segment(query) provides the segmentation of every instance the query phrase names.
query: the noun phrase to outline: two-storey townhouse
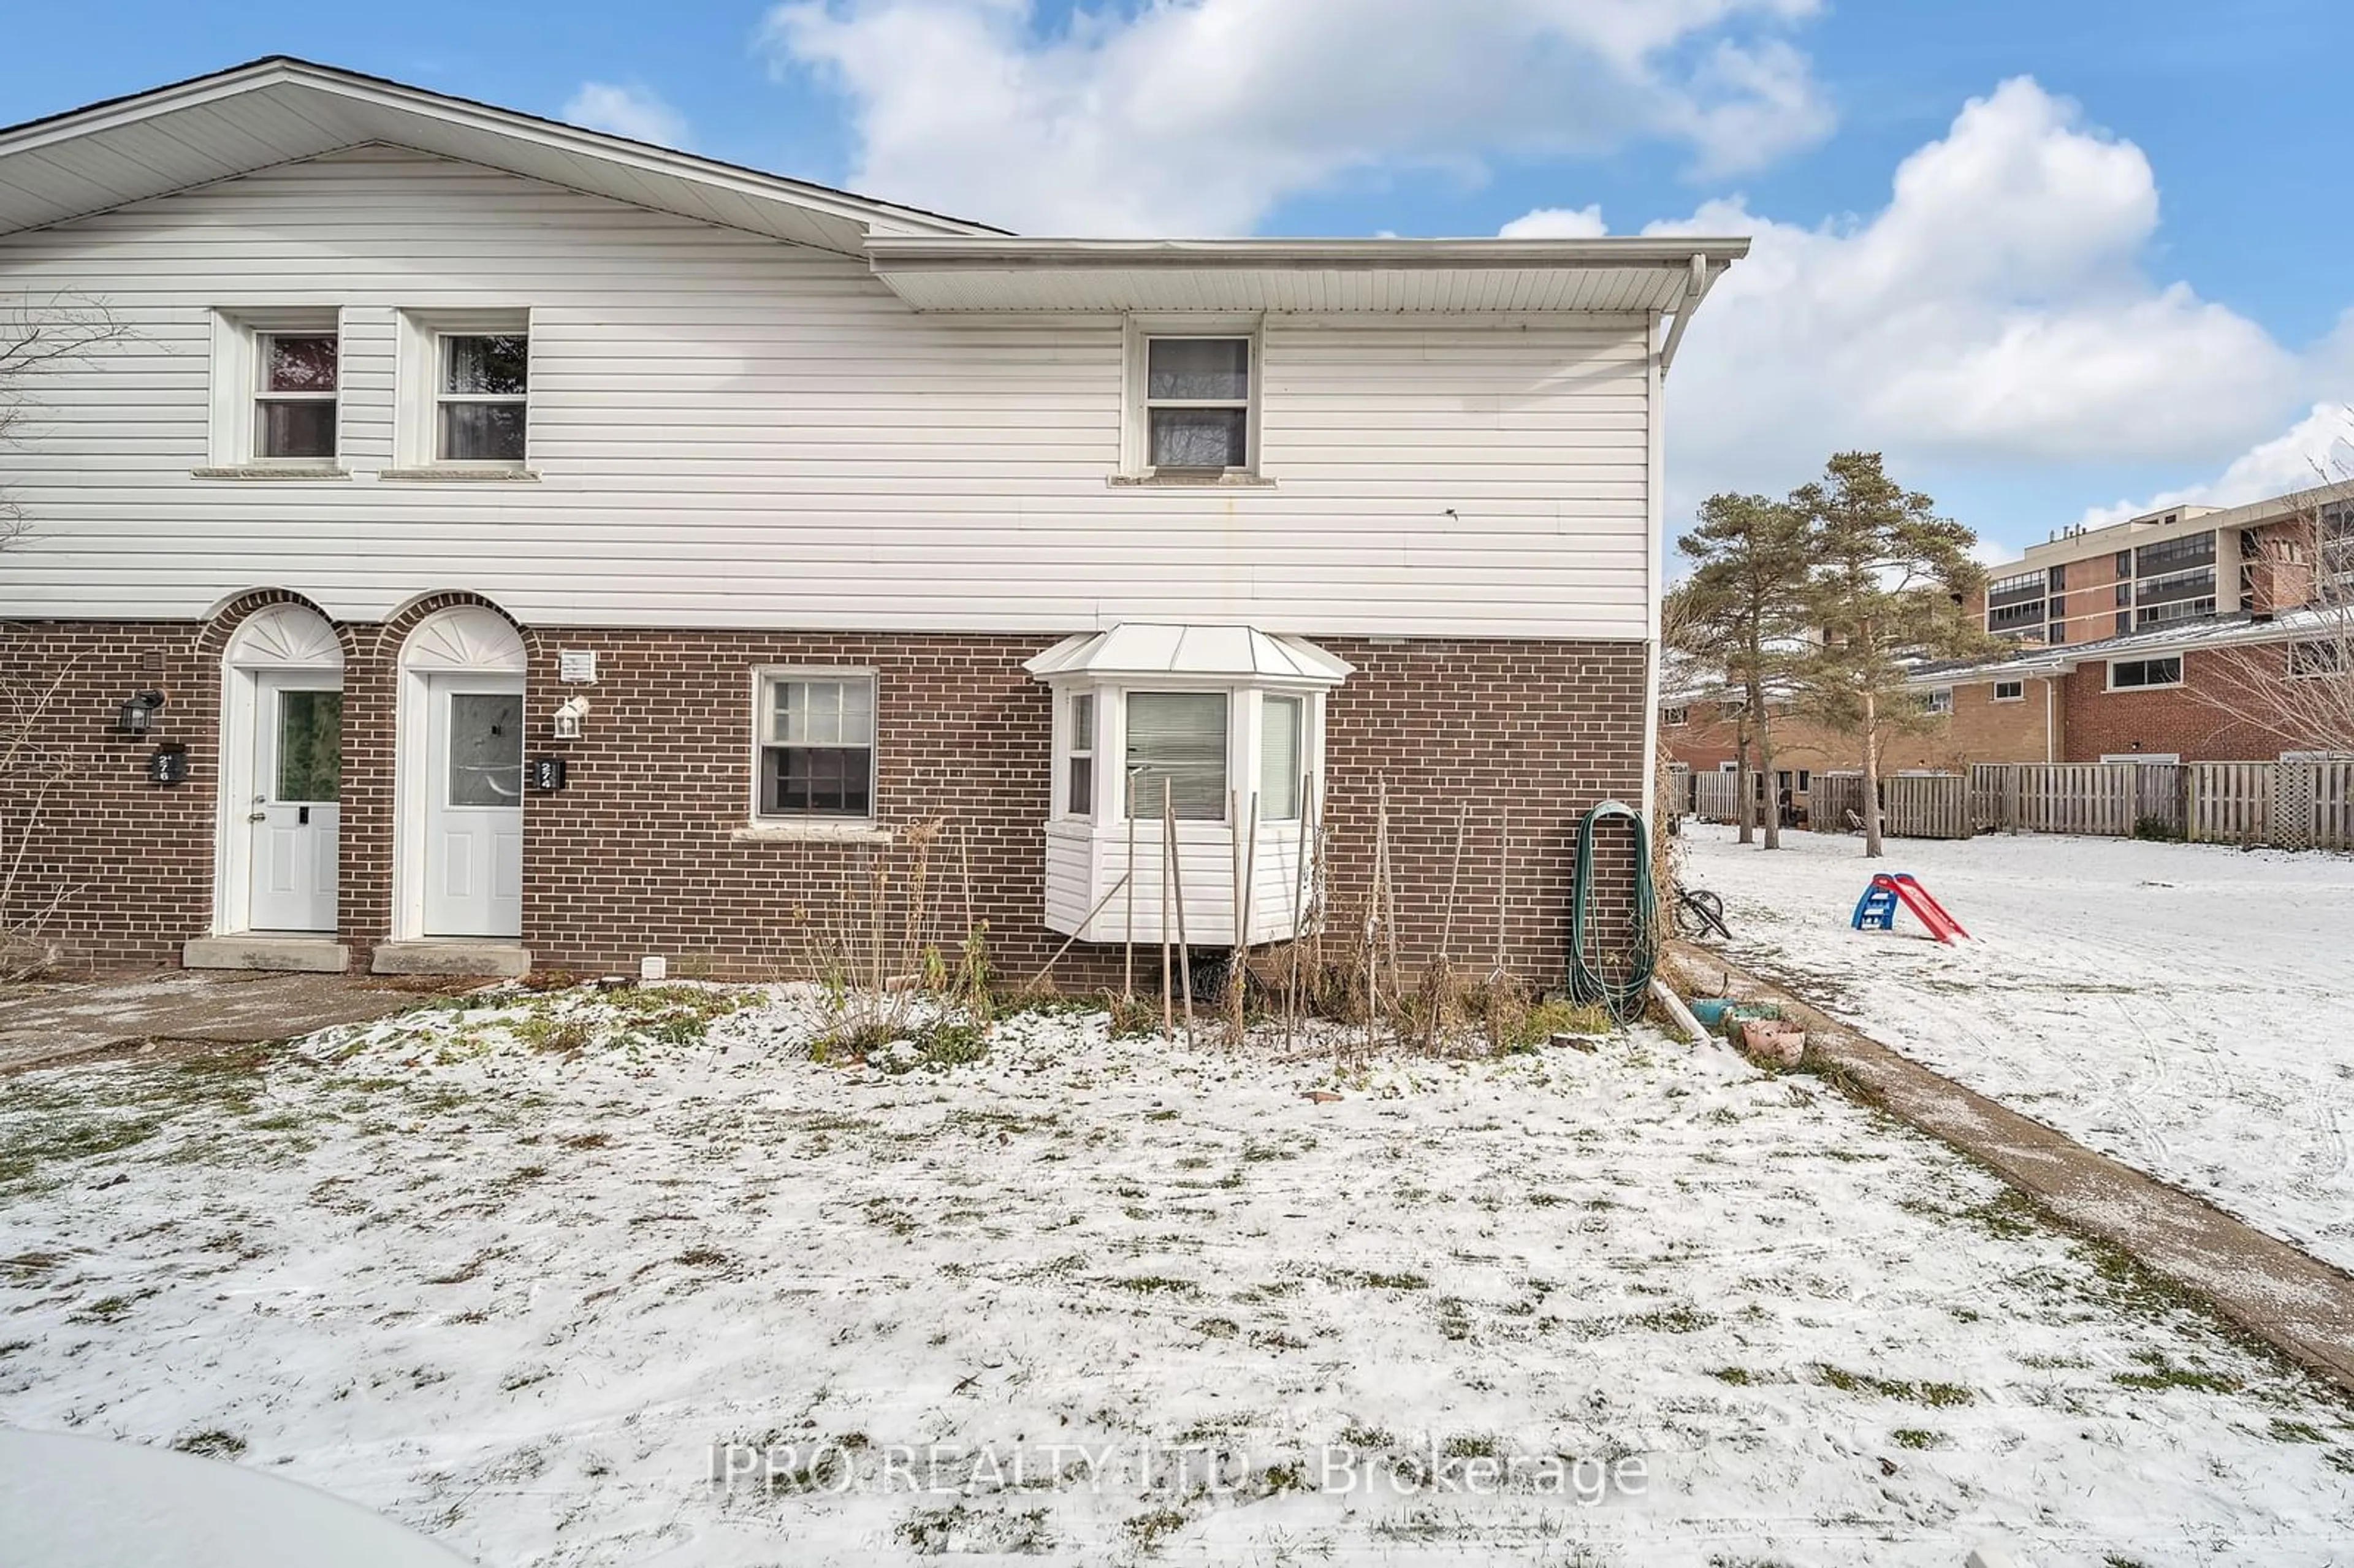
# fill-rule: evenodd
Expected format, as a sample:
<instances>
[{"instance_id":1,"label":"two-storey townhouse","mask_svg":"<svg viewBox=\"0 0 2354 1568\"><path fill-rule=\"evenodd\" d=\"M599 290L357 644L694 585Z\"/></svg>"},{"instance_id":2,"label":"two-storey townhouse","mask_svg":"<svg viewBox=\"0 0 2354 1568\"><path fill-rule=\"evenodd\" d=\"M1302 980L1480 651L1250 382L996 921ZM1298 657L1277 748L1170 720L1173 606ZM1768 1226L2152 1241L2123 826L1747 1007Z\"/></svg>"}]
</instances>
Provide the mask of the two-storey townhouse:
<instances>
[{"instance_id":1,"label":"two-storey townhouse","mask_svg":"<svg viewBox=\"0 0 2354 1568\"><path fill-rule=\"evenodd\" d=\"M1596 800L1648 799L1660 540L1661 381L1692 312L1744 243L1715 239L1101 241L1032 238L337 70L279 58L0 132L0 308L30 323L105 321L108 337L28 381L23 437L0 472L27 526L0 558L9 733L38 764L5 784L9 920L90 962L482 970L633 969L646 955L719 976L806 969L919 835L957 932L981 922L1001 967L1023 973L1076 936L1058 980L1101 980L1124 938L1161 939L1164 819L1174 816L1188 939L1211 948L1291 936L1303 842L1320 833L1335 909L1362 897L1384 797L1406 953L1430 952L1458 825L1508 961L1531 979L1560 975L1575 823Z\"/></svg>"}]
</instances>

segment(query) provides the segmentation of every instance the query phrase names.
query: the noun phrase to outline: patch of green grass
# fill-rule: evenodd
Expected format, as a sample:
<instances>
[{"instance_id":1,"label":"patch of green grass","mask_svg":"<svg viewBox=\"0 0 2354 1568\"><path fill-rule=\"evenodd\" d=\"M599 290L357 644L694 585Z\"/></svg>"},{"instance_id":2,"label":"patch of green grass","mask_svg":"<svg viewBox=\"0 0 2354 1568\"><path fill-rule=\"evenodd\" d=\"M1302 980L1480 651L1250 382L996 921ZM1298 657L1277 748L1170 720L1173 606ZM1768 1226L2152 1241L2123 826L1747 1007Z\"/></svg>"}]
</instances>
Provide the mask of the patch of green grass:
<instances>
[{"instance_id":1,"label":"patch of green grass","mask_svg":"<svg viewBox=\"0 0 2354 1568\"><path fill-rule=\"evenodd\" d=\"M209 1428L184 1436L175 1440L171 1446L174 1450L200 1457L231 1460L242 1455L249 1446L243 1438L224 1429Z\"/></svg>"},{"instance_id":2,"label":"patch of green grass","mask_svg":"<svg viewBox=\"0 0 2354 1568\"><path fill-rule=\"evenodd\" d=\"M1755 1382L1749 1370L1737 1366L1727 1366L1711 1370L1709 1375L1730 1385L1740 1386L1750 1386Z\"/></svg>"},{"instance_id":3,"label":"patch of green grass","mask_svg":"<svg viewBox=\"0 0 2354 1568\"><path fill-rule=\"evenodd\" d=\"M1135 1544L1139 1552L1149 1553L1155 1552L1170 1537L1184 1527L1187 1519L1182 1512L1170 1509L1161 1509L1135 1516L1122 1522L1121 1530Z\"/></svg>"},{"instance_id":4,"label":"patch of green grass","mask_svg":"<svg viewBox=\"0 0 2354 1568\"><path fill-rule=\"evenodd\" d=\"M2321 1444L2327 1441L2326 1435L2317 1428L2306 1423L2275 1418L2270 1422L2267 1436L2274 1441L2285 1443Z\"/></svg>"},{"instance_id":5,"label":"patch of green grass","mask_svg":"<svg viewBox=\"0 0 2354 1568\"><path fill-rule=\"evenodd\" d=\"M1870 1374L1853 1372L1829 1363L1818 1363L1816 1372L1820 1383L1843 1392L1873 1393L1887 1398L1921 1404L1936 1409L1971 1404L1975 1398L1974 1392L1964 1386L1936 1382L1884 1379Z\"/></svg>"},{"instance_id":6,"label":"patch of green grass","mask_svg":"<svg viewBox=\"0 0 2354 1568\"><path fill-rule=\"evenodd\" d=\"M1362 1451L1384 1451L1392 1446L1394 1438L1386 1430L1353 1422L1342 1426L1337 1436L1340 1443L1351 1448Z\"/></svg>"},{"instance_id":7,"label":"patch of green grass","mask_svg":"<svg viewBox=\"0 0 2354 1568\"><path fill-rule=\"evenodd\" d=\"M1500 1458L1503 1451L1500 1440L1491 1434L1458 1434L1447 1439L1440 1450L1443 1458Z\"/></svg>"},{"instance_id":8,"label":"patch of green grass","mask_svg":"<svg viewBox=\"0 0 2354 1568\"><path fill-rule=\"evenodd\" d=\"M1951 1440L1945 1435L1922 1428L1896 1428L1892 1434L1892 1440L1899 1446L1914 1450L1924 1450L1946 1446Z\"/></svg>"},{"instance_id":9,"label":"patch of green grass","mask_svg":"<svg viewBox=\"0 0 2354 1568\"><path fill-rule=\"evenodd\" d=\"M1425 1276L1412 1272L1366 1272L1356 1277L1365 1288L1394 1291L1421 1291L1428 1288L1429 1281Z\"/></svg>"},{"instance_id":10,"label":"patch of green grass","mask_svg":"<svg viewBox=\"0 0 2354 1568\"><path fill-rule=\"evenodd\" d=\"M1696 1332L1713 1325L1717 1319L1712 1316L1688 1306L1681 1305L1627 1319L1628 1326L1655 1331L1679 1334Z\"/></svg>"},{"instance_id":11,"label":"patch of green grass","mask_svg":"<svg viewBox=\"0 0 2354 1568\"><path fill-rule=\"evenodd\" d=\"M1191 1281L1166 1276L1145 1275L1113 1278L1107 1282L1115 1287L1143 1295L1163 1294L1190 1295L1197 1293L1198 1287Z\"/></svg>"}]
</instances>

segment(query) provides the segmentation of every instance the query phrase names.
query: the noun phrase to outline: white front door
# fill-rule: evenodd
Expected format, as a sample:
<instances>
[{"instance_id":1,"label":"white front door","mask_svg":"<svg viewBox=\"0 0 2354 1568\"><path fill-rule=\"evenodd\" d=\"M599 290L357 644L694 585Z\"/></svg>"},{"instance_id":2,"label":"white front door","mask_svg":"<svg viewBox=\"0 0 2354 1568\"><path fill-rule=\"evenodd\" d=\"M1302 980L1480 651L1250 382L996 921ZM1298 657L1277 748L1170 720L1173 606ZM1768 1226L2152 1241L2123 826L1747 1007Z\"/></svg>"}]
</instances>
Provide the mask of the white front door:
<instances>
[{"instance_id":1,"label":"white front door","mask_svg":"<svg viewBox=\"0 0 2354 1568\"><path fill-rule=\"evenodd\" d=\"M336 928L342 693L335 673L273 673L255 675L254 749L250 787L248 926L258 932L333 933Z\"/></svg>"},{"instance_id":2,"label":"white front door","mask_svg":"<svg viewBox=\"0 0 2354 1568\"><path fill-rule=\"evenodd\" d=\"M522 930L522 823L525 705L522 679L515 675L434 674L428 677L424 837L424 936L517 938Z\"/></svg>"}]
</instances>

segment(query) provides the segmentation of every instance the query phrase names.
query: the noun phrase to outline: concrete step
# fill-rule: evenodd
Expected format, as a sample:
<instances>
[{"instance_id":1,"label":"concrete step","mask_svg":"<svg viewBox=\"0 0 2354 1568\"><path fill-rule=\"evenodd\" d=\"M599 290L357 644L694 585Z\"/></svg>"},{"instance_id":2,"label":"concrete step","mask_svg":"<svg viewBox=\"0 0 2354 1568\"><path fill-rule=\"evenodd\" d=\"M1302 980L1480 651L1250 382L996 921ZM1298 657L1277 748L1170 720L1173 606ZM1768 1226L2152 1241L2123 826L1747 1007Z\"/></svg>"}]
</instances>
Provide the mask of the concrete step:
<instances>
[{"instance_id":1,"label":"concrete step","mask_svg":"<svg viewBox=\"0 0 2354 1568\"><path fill-rule=\"evenodd\" d=\"M325 973L344 973L350 968L350 948L325 937L236 935L190 939L183 947L183 967L192 969L239 969Z\"/></svg>"},{"instance_id":2,"label":"concrete step","mask_svg":"<svg viewBox=\"0 0 2354 1568\"><path fill-rule=\"evenodd\" d=\"M420 975L514 978L526 975L531 969L531 952L520 944L490 939L440 938L380 943L373 950L371 972L380 975Z\"/></svg>"}]
</instances>

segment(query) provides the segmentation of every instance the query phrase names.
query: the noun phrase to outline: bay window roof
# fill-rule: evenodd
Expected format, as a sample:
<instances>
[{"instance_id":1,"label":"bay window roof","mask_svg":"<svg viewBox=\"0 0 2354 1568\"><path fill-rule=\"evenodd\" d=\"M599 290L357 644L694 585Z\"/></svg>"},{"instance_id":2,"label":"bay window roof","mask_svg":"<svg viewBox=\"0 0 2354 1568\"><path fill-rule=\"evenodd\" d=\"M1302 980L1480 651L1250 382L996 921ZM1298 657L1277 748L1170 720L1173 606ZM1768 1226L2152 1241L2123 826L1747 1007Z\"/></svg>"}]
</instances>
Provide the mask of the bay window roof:
<instances>
[{"instance_id":1,"label":"bay window roof","mask_svg":"<svg viewBox=\"0 0 2354 1568\"><path fill-rule=\"evenodd\" d=\"M1104 630L1074 635L1027 662L1024 669L1040 681L1076 676L1096 680L1193 678L1225 683L1249 681L1327 686L1338 684L1354 672L1353 666L1302 638L1266 632L1245 625L1191 625L1130 622Z\"/></svg>"}]
</instances>

